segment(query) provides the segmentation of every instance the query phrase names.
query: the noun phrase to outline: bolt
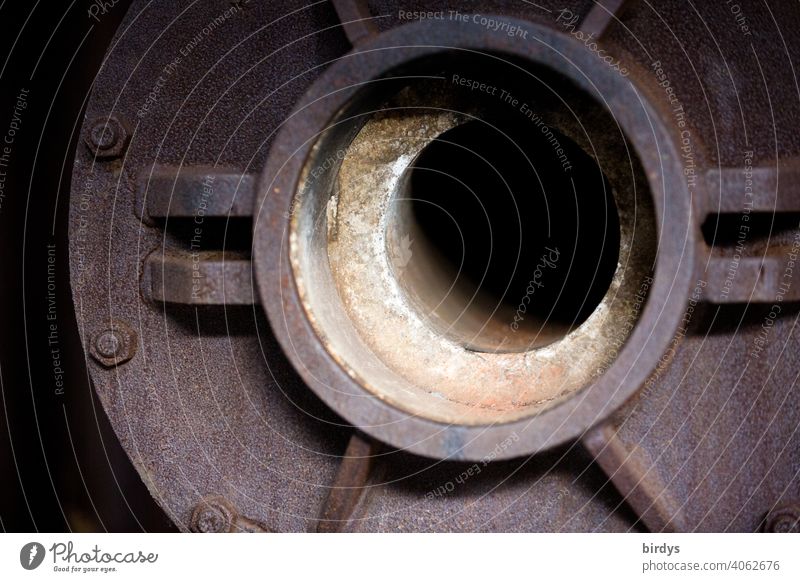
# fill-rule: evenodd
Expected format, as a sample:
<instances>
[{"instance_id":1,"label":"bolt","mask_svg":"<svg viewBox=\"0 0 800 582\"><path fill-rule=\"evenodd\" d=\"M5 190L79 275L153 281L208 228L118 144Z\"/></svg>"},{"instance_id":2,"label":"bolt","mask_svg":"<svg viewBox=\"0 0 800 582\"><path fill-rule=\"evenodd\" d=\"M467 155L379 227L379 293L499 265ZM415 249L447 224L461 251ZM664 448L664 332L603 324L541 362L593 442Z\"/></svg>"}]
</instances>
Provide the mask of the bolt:
<instances>
[{"instance_id":1,"label":"bolt","mask_svg":"<svg viewBox=\"0 0 800 582\"><path fill-rule=\"evenodd\" d=\"M113 159L121 156L127 147L129 136L126 123L115 116L111 116L107 118L97 118L91 121L86 139L87 145L92 153L99 159Z\"/></svg>"},{"instance_id":2,"label":"bolt","mask_svg":"<svg viewBox=\"0 0 800 582\"><path fill-rule=\"evenodd\" d=\"M765 521L764 531L771 533L800 533L800 504L794 503L789 503L777 507L770 511Z\"/></svg>"},{"instance_id":3,"label":"bolt","mask_svg":"<svg viewBox=\"0 0 800 582\"><path fill-rule=\"evenodd\" d=\"M115 130L114 124L98 123L91 128L91 140L93 145L100 150L108 150L115 144L118 138L117 133Z\"/></svg>"},{"instance_id":4,"label":"bolt","mask_svg":"<svg viewBox=\"0 0 800 582\"><path fill-rule=\"evenodd\" d=\"M90 355L99 363L107 367L112 367L128 361L135 355L137 342L135 332L126 324L120 321L116 321L108 328L104 329L95 335L90 343Z\"/></svg>"},{"instance_id":5,"label":"bolt","mask_svg":"<svg viewBox=\"0 0 800 582\"><path fill-rule=\"evenodd\" d=\"M204 500L199 503L192 512L191 521L191 527L192 531L200 533L217 533L230 532L237 517L235 512L231 506L221 497L212 497Z\"/></svg>"},{"instance_id":6,"label":"bolt","mask_svg":"<svg viewBox=\"0 0 800 582\"><path fill-rule=\"evenodd\" d=\"M96 341L96 348L99 354L105 358L115 358L118 354L122 346L122 341L112 330L108 330L100 334Z\"/></svg>"}]
</instances>

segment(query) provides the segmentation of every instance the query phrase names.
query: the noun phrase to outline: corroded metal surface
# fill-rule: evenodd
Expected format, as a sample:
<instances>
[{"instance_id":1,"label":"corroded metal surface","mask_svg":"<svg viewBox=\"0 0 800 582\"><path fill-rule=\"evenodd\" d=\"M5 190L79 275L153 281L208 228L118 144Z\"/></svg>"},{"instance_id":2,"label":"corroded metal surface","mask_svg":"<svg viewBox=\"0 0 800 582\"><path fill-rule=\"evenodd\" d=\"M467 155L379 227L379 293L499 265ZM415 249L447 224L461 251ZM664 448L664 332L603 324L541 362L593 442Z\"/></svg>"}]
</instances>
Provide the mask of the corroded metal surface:
<instances>
[{"instance_id":1,"label":"corroded metal surface","mask_svg":"<svg viewBox=\"0 0 800 582\"><path fill-rule=\"evenodd\" d=\"M145 170L140 175L137 187L137 203L140 208L139 212L143 219L187 218L198 219L198 225L204 217L247 217L252 216L254 177L233 169L211 166L206 167L198 166L179 167L171 166L156 166Z\"/></svg>"},{"instance_id":2,"label":"corroded metal surface","mask_svg":"<svg viewBox=\"0 0 800 582\"><path fill-rule=\"evenodd\" d=\"M370 117L344 152L329 193L323 178L311 177L294 205L291 239L294 276L308 316L331 356L370 392L413 415L455 425L490 425L528 418L560 402L591 383L615 357L615 351L625 343L645 303L655 251L655 227L649 203L636 199L635 190L614 184L621 230L616 270L603 299L586 321L569 333L557 327L554 332L531 314L519 318L528 328L516 325L513 310L488 299L483 310L474 290L455 290L456 278L442 274L442 294L426 301L434 309L420 308L408 294L411 286L418 296L433 286L438 264L423 257L421 233L414 234L409 220L392 220L397 206L414 195L403 190L413 163L431 142L455 127L481 119L481 114L449 93L449 78L432 87L408 87L381 105L381 112ZM542 250L546 269L569 269L575 250L559 247L555 236ZM333 287L319 277L319 263L326 261L309 255L316 253L327 254ZM398 259L398 247L411 231L418 250L409 249L407 260ZM324 216L313 214L314 197L327 197ZM318 159L328 154L324 151L308 160L309 172L320 174ZM520 265L537 279L530 286L544 285L534 266ZM343 313L332 313L334 292L341 298ZM326 228L328 233L318 236L301 230ZM514 297L514 309L522 298Z\"/></svg>"},{"instance_id":3,"label":"corroded metal surface","mask_svg":"<svg viewBox=\"0 0 800 582\"><path fill-rule=\"evenodd\" d=\"M278 137L261 179L254 223L254 263L261 298L279 342L310 388L348 421L386 443L431 457L479 460L507 441L500 458L533 453L580 436L591 426L603 419L635 392L659 362L680 323L693 282L700 229L691 212L692 203L680 161L676 128L658 121L664 115L659 101L630 109L627 99L637 99L630 81L611 70L593 68L595 57L569 37L516 20L514 24L542 42L521 44L508 37L500 37L475 24L425 21L391 30L371 42L370 48L336 63L312 86L298 106L304 115L290 117ZM462 51L506 51L512 56L555 69L591 95L601 87L605 102L612 107L612 126L599 125L600 143L594 145L601 160L626 155L625 135L631 139L638 161L623 157L628 164L601 164L613 185L618 179L642 194L649 188L659 226L659 254L651 284L637 278L652 265L628 265L625 301L634 302L636 293L647 283L648 298L630 331L620 322L604 340L614 344L614 334L630 335L603 367L603 373L574 397L565 399L538 414L486 426L438 422L397 408L382 398L370 398L370 392L351 375L321 343L298 294L289 250L301 244L313 248L324 231L320 217L329 200L324 195L295 202L294 195L309 184L307 158L325 160L325 152L339 152L352 138L352 129L342 122L329 125L332 119L358 115L346 105L365 101L357 97L365 78L382 78L404 64L419 60L426 63L448 58L435 43L437 38ZM314 288L330 288L327 261L313 254L301 275L315 277ZM347 332L347 320L336 318L337 294L330 292L327 310L314 312L311 318L331 317L330 328ZM307 228L288 229L285 217L312 222ZM592 79L570 77L575 71L569 62L578 62ZM331 94L329 87L336 80L347 87ZM643 179L630 169L641 163ZM640 245L636 252L646 251L648 245ZM646 263L646 252L636 260ZM591 109L592 100L580 102ZM425 75L425 68L412 74ZM353 345L357 338L342 343Z\"/></svg>"},{"instance_id":4,"label":"corroded metal surface","mask_svg":"<svg viewBox=\"0 0 800 582\"><path fill-rule=\"evenodd\" d=\"M795 175L800 142L790 128L800 109L785 72L800 53L794 31L777 44L778 26L770 12L748 4L752 42L744 42L724 3L688 8L681 3L615 3L488 3L480 11L517 28L513 36L473 21L446 17L411 23L383 0L368 3L375 20L365 20L364 4L231 3L213 0L182 13L181 2L154 9L136 1L96 81L76 155L70 215L71 275L77 317L97 393L123 446L156 500L183 530L314 531L326 522L346 531L622 531L627 530L784 531L795 527L800 465L798 390L796 271L783 288L797 226L793 214L765 227L748 214L797 212ZM593 384L531 418L485 426L454 425L411 414L367 391L331 356L302 307L289 258L289 227L308 159L351 142L357 131L319 133L349 110L364 85L421 56L434 63L443 48L501 53L557 71L611 112L618 126L597 125L597 151L642 162L637 192L653 200L659 254L651 280L630 281L632 299L645 283L647 300L631 321L618 321L624 336ZM151 253L240 253L249 258L251 232L260 305L187 305L142 291ZM179 195L151 200L144 181L155 165L186 168L188 181L160 182ZM602 48L625 66L624 76L578 38L581 24L601 34ZM585 150L588 143L569 131L570 119L592 109L580 99L551 120ZM749 217L745 239L717 237L726 212ZM201 202L213 214L197 236L182 223L199 215ZM413 1L403 10L461 10L455 3ZM225 178L204 199L195 178L216 173ZM122 119L123 141L99 129L97 120ZM625 176L622 164L602 164L610 182ZM229 186L258 173L261 180L254 190ZM252 224L247 222L247 194L255 193ZM131 342L117 337L119 321L129 327ZM354 425L367 437L352 446ZM207 27L201 43L186 42ZM797 20L795 7L780 20ZM343 29L338 16L354 15Z\"/></svg>"},{"instance_id":5,"label":"corroded metal surface","mask_svg":"<svg viewBox=\"0 0 800 582\"><path fill-rule=\"evenodd\" d=\"M358 507L369 491L375 462L381 446L373 440L355 433L351 438L344 453L336 478L333 483L321 514L317 528L318 532L330 533L343 531L352 525L352 521Z\"/></svg>"},{"instance_id":6,"label":"corroded metal surface","mask_svg":"<svg viewBox=\"0 0 800 582\"><path fill-rule=\"evenodd\" d=\"M147 299L152 301L190 305L252 305L255 301L253 290L252 265L249 257L241 253L213 251L179 252L156 249L145 259L142 277L143 294Z\"/></svg>"}]
</instances>

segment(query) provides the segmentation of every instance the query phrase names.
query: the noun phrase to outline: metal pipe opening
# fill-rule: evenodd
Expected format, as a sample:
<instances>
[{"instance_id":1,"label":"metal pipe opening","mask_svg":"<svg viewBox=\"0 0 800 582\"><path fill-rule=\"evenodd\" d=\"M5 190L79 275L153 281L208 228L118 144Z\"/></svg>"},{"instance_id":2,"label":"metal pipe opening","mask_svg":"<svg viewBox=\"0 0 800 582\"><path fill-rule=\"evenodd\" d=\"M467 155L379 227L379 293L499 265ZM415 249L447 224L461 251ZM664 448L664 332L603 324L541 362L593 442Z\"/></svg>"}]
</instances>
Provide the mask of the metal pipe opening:
<instances>
[{"instance_id":1,"label":"metal pipe opening","mask_svg":"<svg viewBox=\"0 0 800 582\"><path fill-rule=\"evenodd\" d=\"M540 131L520 130L508 123L473 120L447 131L424 148L408 171L388 211L387 230L387 253L400 286L421 317L440 332L468 349L485 352L519 352L544 346L560 339L585 321L606 294L617 266L620 240L619 221L611 189L595 161L562 134L557 138L573 169L566 174L548 137Z\"/></svg>"}]
</instances>

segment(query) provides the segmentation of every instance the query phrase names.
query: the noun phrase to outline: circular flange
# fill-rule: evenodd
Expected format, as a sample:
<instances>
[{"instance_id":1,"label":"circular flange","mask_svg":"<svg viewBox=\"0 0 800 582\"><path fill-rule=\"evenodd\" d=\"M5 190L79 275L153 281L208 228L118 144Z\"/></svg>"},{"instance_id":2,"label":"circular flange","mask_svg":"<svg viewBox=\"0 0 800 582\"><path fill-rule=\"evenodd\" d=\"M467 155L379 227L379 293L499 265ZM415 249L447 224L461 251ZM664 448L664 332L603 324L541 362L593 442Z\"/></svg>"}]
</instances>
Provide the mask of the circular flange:
<instances>
[{"instance_id":1,"label":"circular flange","mask_svg":"<svg viewBox=\"0 0 800 582\"><path fill-rule=\"evenodd\" d=\"M531 454L578 437L605 418L638 390L666 352L682 319L694 272L695 231L692 219L692 205L673 131L664 121L668 116L654 100L647 99L645 72L624 77L597 60L596 56L572 38L523 21L510 22L527 32L526 41L497 34L473 22L423 21L394 29L379 36L337 61L314 83L278 135L260 181L254 214L254 259L260 298L283 350L308 385L322 400L349 422L386 443L424 456L473 460L506 458ZM658 229L658 254L647 301L625 343L602 374L582 389L542 411L520 419L489 424L454 424L411 413L366 388L325 346L300 295L297 274L291 260L291 223L298 197L308 178L307 164L321 136L348 107L363 98L363 87L410 63L454 52L520 60L556 72L601 103L618 125L642 165L653 201Z\"/></svg>"}]
</instances>

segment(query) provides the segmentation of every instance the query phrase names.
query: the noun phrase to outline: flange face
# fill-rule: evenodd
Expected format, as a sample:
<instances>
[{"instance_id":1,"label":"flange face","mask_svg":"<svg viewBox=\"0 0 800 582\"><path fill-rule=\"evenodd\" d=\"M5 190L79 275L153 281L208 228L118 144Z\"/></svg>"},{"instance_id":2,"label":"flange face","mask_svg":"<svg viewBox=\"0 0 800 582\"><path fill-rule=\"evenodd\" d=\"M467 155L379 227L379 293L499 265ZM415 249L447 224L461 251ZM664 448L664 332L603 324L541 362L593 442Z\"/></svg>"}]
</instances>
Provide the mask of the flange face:
<instances>
[{"instance_id":1,"label":"flange face","mask_svg":"<svg viewBox=\"0 0 800 582\"><path fill-rule=\"evenodd\" d=\"M526 33L527 43L491 33L475 22L422 22L391 29L338 60L315 82L279 132L260 180L254 212L254 260L259 294L274 331L288 358L312 390L349 422L386 443L424 456L477 460L528 455L582 435L633 395L659 363L680 323L694 273L695 231L689 193L674 135L662 112L647 99L648 73L634 70L628 77L605 65L573 38L521 21L510 22ZM393 224L408 224L408 214L397 217L391 203L405 199L413 165L433 142L457 127L492 118L487 110L513 108L523 123L521 103L537 103L535 94L505 103L489 90L506 78L512 94L525 90L525 83L514 84L507 71L515 71L541 91L542 118L565 140L588 152L610 184L619 224L619 261L604 296L590 315L543 345L503 349L503 338L431 326L416 336L405 331L406 322L421 314L410 309L403 319L391 305L391 294L418 308L433 285L423 276L405 280L397 275L396 247L404 234L392 232ZM579 120L570 106L574 97L591 114ZM435 369L436 361L458 372L449 375ZM482 94L476 99L464 98L464 87ZM543 96L548 86L557 98ZM347 290L360 289L354 301ZM426 374L434 385L423 385Z\"/></svg>"}]
</instances>

